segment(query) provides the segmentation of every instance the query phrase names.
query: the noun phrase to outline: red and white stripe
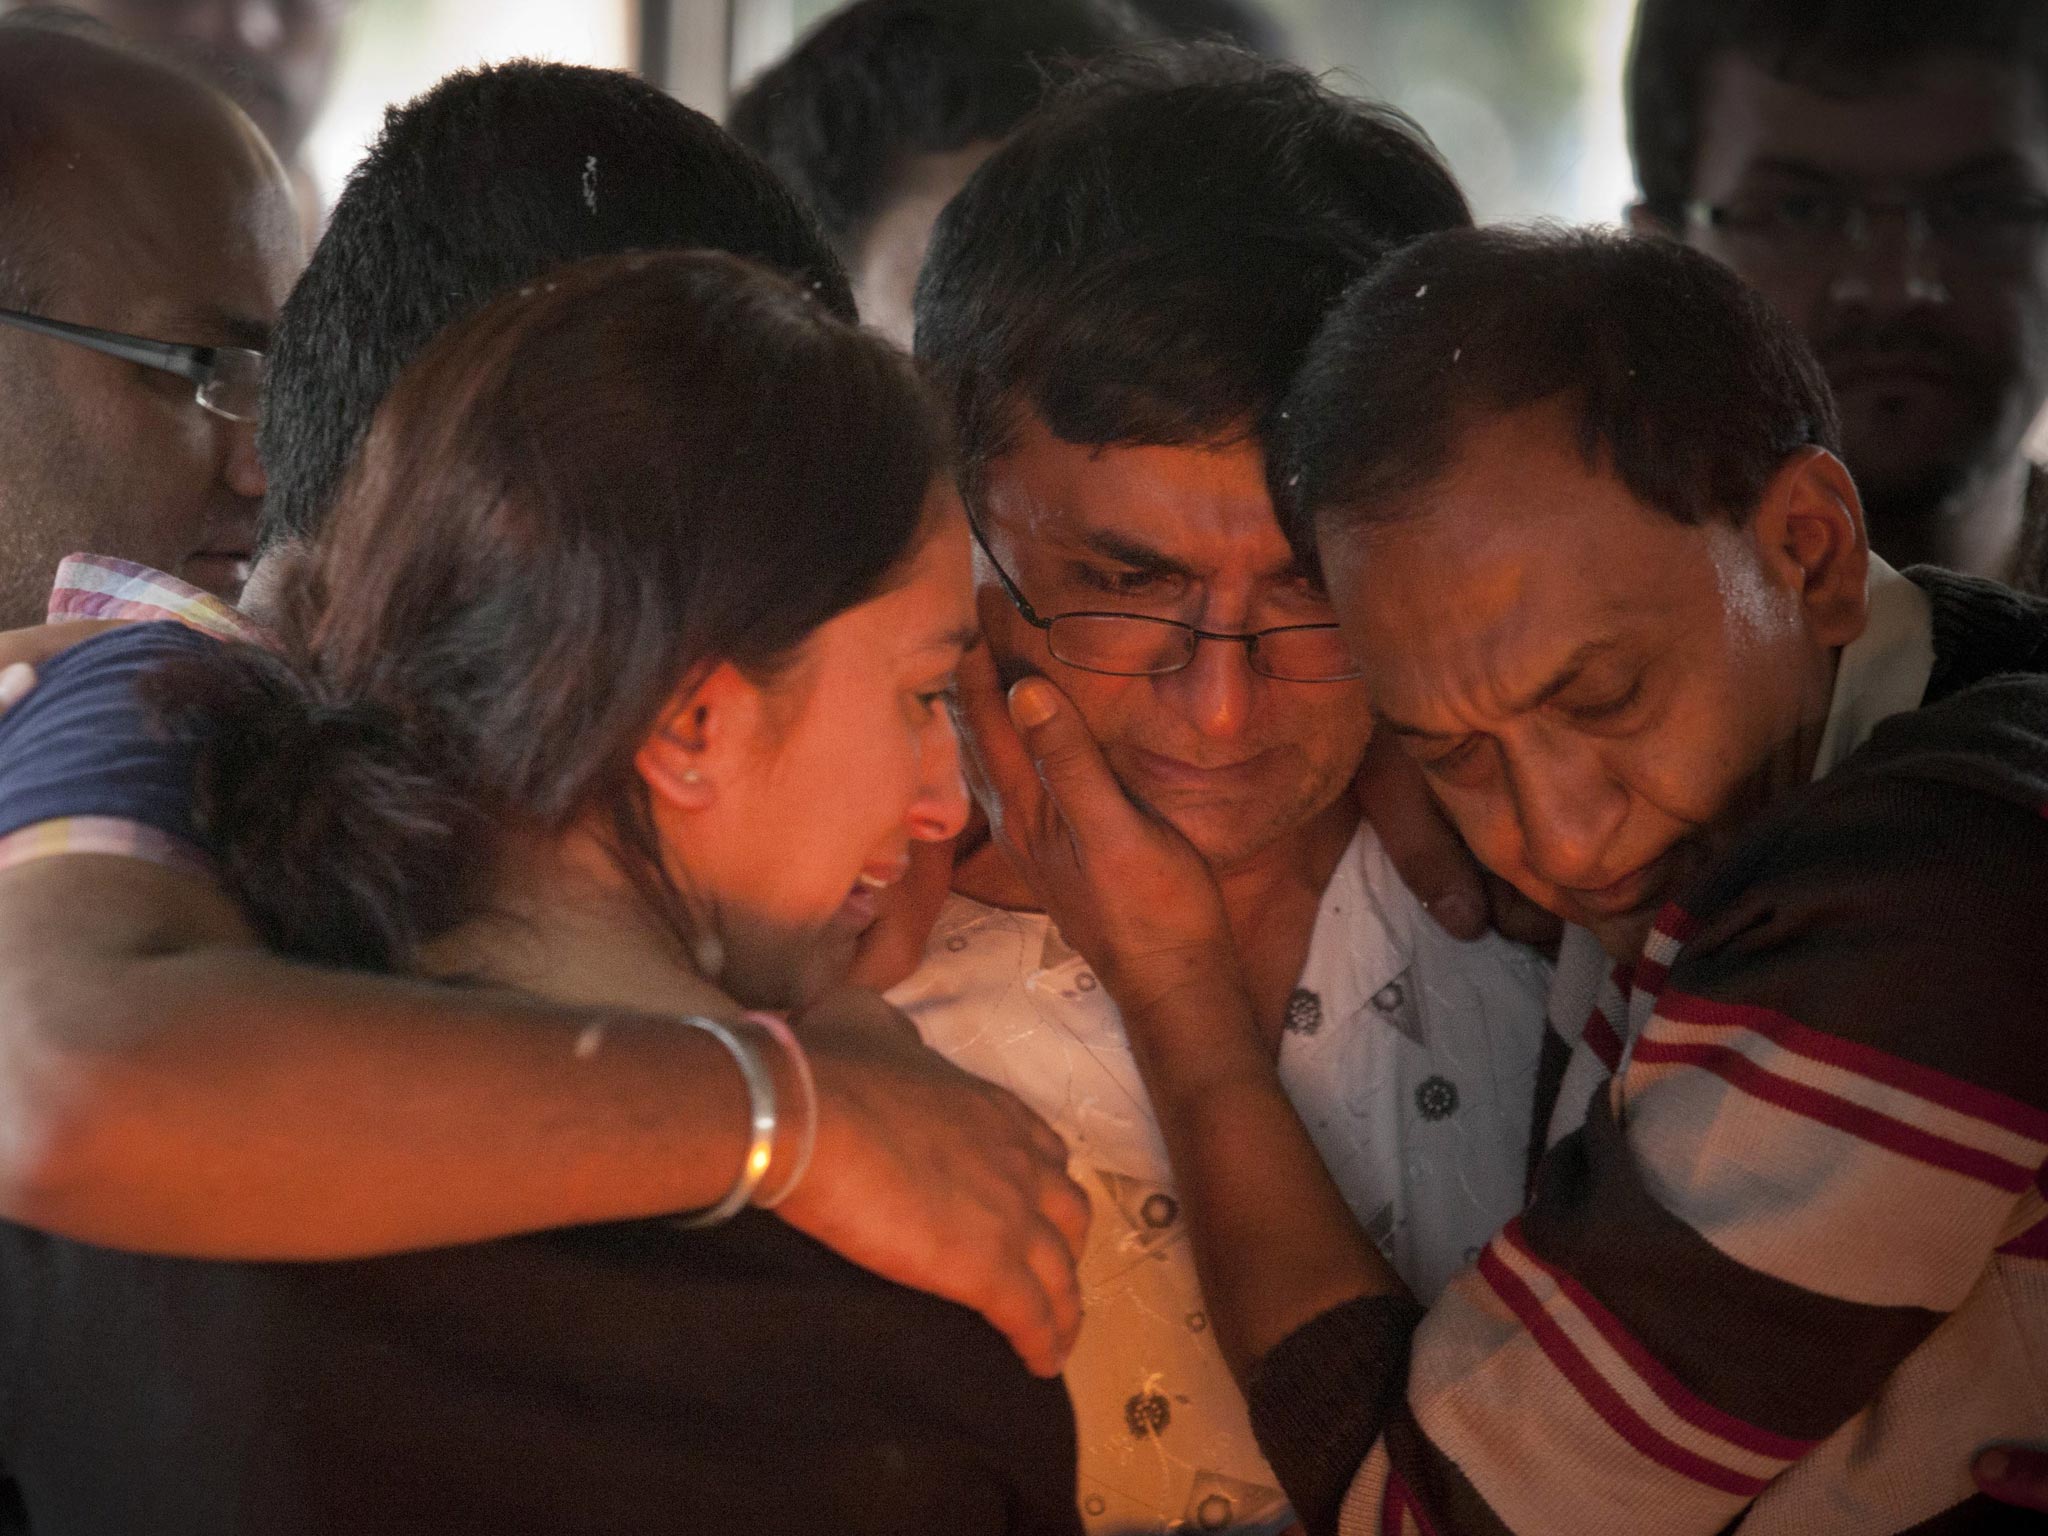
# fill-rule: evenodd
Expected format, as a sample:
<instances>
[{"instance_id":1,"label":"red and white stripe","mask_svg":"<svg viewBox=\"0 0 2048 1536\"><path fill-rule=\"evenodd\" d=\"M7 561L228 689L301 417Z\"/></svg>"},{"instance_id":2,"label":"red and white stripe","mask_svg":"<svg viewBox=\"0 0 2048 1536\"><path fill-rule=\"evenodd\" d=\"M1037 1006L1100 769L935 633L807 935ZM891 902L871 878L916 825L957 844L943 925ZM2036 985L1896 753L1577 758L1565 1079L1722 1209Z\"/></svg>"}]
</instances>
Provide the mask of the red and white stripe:
<instances>
[{"instance_id":1,"label":"red and white stripe","mask_svg":"<svg viewBox=\"0 0 2048 1536\"><path fill-rule=\"evenodd\" d=\"M1767 1009L1666 994L1636 1045L1620 1090L1629 1137L1649 1187L1667 1209L1740 1264L1819 1293L1871 1305L1953 1308L1967 1293L2048 1159L2048 1114L1991 1090L1807 1027Z\"/></svg>"},{"instance_id":2,"label":"red and white stripe","mask_svg":"<svg viewBox=\"0 0 2048 1536\"><path fill-rule=\"evenodd\" d=\"M1507 1527L1519 1532L1630 1533L1642 1531L1652 1513L1670 1529L1716 1530L1811 1445L1735 1419L1689 1391L1575 1280L1536 1257L1514 1221L1488 1245L1476 1267L1455 1280L1418 1332L1410 1379L1410 1406L1426 1437L1453 1462Z\"/></svg>"},{"instance_id":3,"label":"red and white stripe","mask_svg":"<svg viewBox=\"0 0 2048 1536\"><path fill-rule=\"evenodd\" d=\"M1625 994L1635 1007L1654 1002L1661 991L1681 949L1697 929L1697 923L1676 904L1667 904L1661 909L1645 941L1643 953L1625 976L1617 975Z\"/></svg>"},{"instance_id":4,"label":"red and white stripe","mask_svg":"<svg viewBox=\"0 0 2048 1536\"><path fill-rule=\"evenodd\" d=\"M1397 1471L1393 1469L1384 1437L1377 1441L1354 1478L1341 1511L1338 1525L1339 1536L1439 1536L1418 1499Z\"/></svg>"}]
</instances>

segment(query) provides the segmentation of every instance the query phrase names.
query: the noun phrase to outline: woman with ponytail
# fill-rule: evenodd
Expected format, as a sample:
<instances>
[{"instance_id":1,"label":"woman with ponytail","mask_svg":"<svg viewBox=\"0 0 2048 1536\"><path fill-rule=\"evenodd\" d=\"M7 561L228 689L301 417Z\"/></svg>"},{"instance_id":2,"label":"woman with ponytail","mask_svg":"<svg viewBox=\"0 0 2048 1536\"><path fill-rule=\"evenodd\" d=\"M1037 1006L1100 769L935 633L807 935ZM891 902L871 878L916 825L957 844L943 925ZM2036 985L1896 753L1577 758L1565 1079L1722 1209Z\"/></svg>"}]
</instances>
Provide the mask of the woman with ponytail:
<instances>
[{"instance_id":1,"label":"woman with ponytail","mask_svg":"<svg viewBox=\"0 0 2048 1536\"><path fill-rule=\"evenodd\" d=\"M381 407L331 524L284 596L269 644L178 643L140 682L144 697L194 761L195 835L265 943L304 960L526 991L555 1002L669 1015L730 1063L731 1180L702 1211L357 1263L200 1263L113 1252L9 1226L0 1228L0 1452L37 1532L263 1532L1074 1531L1072 1421L1058 1384L1029 1377L1000 1334L966 1309L893 1286L836 1256L818 1177L836 1153L799 1041L777 1017L831 986L914 842L953 837L967 810L946 693L974 629L965 523L948 483L944 434L903 357L823 312L791 284L730 258L697 253L602 258L498 299L436 340ZM579 1061L609 1049L597 1022L577 1046ZM793 1226L745 1206L781 1204Z\"/></svg>"}]
</instances>

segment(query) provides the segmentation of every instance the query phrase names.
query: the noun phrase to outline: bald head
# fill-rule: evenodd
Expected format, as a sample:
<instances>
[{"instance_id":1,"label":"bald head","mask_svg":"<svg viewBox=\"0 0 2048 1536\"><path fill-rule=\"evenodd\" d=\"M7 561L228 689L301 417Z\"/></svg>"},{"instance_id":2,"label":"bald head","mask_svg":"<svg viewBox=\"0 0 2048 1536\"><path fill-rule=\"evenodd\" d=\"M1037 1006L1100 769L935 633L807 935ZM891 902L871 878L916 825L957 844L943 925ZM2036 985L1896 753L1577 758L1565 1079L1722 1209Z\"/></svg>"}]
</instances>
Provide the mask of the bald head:
<instances>
[{"instance_id":1,"label":"bald head","mask_svg":"<svg viewBox=\"0 0 2048 1536\"><path fill-rule=\"evenodd\" d=\"M277 159L253 123L216 89L97 30L10 19L0 20L0 307L188 347L262 347L303 255L292 197ZM81 549L141 561L233 595L263 486L249 427L201 409L193 381L93 351L70 341L0 324L0 628L37 620L58 559Z\"/></svg>"},{"instance_id":2,"label":"bald head","mask_svg":"<svg viewBox=\"0 0 2048 1536\"><path fill-rule=\"evenodd\" d=\"M236 179L254 186L283 176L260 131L224 94L172 62L148 56L87 18L29 11L0 17L0 283L10 304L40 290L37 272L63 256L53 222L81 188L113 210L134 205L144 185L197 158L208 159ZM250 231L261 238L295 238L281 229Z\"/></svg>"}]
</instances>

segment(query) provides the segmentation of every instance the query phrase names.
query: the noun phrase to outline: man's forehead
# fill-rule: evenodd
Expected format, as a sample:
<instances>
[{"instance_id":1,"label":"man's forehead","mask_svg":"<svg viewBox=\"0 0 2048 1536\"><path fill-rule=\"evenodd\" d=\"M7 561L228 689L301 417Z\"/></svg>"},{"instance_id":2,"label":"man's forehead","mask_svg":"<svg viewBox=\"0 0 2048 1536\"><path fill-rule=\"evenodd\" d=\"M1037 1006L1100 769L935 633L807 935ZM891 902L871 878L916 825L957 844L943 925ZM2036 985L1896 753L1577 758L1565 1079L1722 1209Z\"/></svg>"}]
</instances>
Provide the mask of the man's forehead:
<instances>
[{"instance_id":1,"label":"man's forehead","mask_svg":"<svg viewBox=\"0 0 2048 1536\"><path fill-rule=\"evenodd\" d=\"M1632 665L1654 647L1657 629L1667 614L1651 593L1601 580L1559 581L1555 570L1484 559L1463 567L1439 565L1449 578L1430 583L1407 561L1388 562L1358 593L1373 618L1356 632L1376 705L1396 727L1438 733L1456 732L1481 719L1524 713L1575 681Z\"/></svg>"},{"instance_id":2,"label":"man's forehead","mask_svg":"<svg viewBox=\"0 0 2048 1536\"><path fill-rule=\"evenodd\" d=\"M1639 646L1697 581L1714 579L1700 548L1710 537L1642 506L1604 463L1587 464L1571 432L1566 404L1553 400L1477 423L1464 435L1449 471L1418 494L1410 511L1374 531L1336 541L1324 556L1340 614L1351 624L1377 688L1427 691L1454 677L1467 688L1511 698L1540 685L1584 648Z\"/></svg>"},{"instance_id":3,"label":"man's forehead","mask_svg":"<svg viewBox=\"0 0 2048 1536\"><path fill-rule=\"evenodd\" d=\"M983 499L990 515L1012 536L1117 558L1145 551L1197 569L1252 559L1263 569L1292 570L1295 564L1276 517L1266 480L1263 453L1255 443L1179 446L1066 444L1041 428L990 465L983 478Z\"/></svg>"},{"instance_id":4,"label":"man's forehead","mask_svg":"<svg viewBox=\"0 0 2048 1536\"><path fill-rule=\"evenodd\" d=\"M168 157L149 134L114 127L84 130L67 148L54 149L37 167L28 202L42 219L55 283L99 320L118 304L129 328L159 327L164 339L259 346L303 260L302 239L287 186L272 157L242 137L254 129L224 111L208 119L195 112L182 151Z\"/></svg>"},{"instance_id":5,"label":"man's forehead","mask_svg":"<svg viewBox=\"0 0 2048 1536\"><path fill-rule=\"evenodd\" d=\"M1709 61L1700 102L1698 168L1702 193L1718 192L1718 181L1757 166L1786 162L1846 176L1911 179L1941 176L1976 162L2003 156L2048 165L2048 101L2034 72L1979 53L1945 50L1865 69L1832 71L1822 64L1781 69L1732 49Z\"/></svg>"}]
</instances>

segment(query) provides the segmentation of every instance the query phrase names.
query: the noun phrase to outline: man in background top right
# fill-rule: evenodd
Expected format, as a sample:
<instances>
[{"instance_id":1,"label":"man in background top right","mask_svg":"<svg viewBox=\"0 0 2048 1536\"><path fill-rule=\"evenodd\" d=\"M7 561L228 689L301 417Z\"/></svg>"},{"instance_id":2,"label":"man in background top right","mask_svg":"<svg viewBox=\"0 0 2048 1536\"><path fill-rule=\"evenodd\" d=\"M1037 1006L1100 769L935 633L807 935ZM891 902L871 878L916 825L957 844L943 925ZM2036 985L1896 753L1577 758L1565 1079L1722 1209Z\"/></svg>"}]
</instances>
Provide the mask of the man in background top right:
<instances>
[{"instance_id":1,"label":"man in background top right","mask_svg":"<svg viewBox=\"0 0 2048 1536\"><path fill-rule=\"evenodd\" d=\"M1630 144L1640 195L1629 216L1635 229L1671 235L1726 262L1793 321L1817 352L1839 402L1846 461L1862 494L1872 546L1895 567L1926 562L2048 593L2048 471L2027 456L2026 438L2048 395L2048 4L2019 0L1641 0L1625 84Z\"/></svg>"}]
</instances>

